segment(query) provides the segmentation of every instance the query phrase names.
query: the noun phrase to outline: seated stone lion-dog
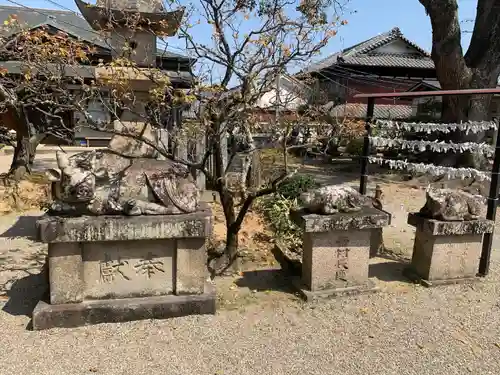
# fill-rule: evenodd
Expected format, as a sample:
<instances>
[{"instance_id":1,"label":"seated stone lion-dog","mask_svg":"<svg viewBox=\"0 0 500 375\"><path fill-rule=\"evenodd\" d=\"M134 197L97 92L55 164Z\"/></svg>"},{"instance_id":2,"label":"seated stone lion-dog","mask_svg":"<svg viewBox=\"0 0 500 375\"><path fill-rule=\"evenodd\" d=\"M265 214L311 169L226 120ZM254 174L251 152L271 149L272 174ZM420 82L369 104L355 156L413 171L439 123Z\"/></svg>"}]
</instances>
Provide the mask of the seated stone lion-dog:
<instances>
[{"instance_id":1,"label":"seated stone lion-dog","mask_svg":"<svg viewBox=\"0 0 500 375\"><path fill-rule=\"evenodd\" d=\"M52 183L52 192L53 202L48 212L54 214L109 215L158 215L190 213L198 209L200 194L193 177L186 166L167 160L159 160L147 158L134 158L125 157L108 150L95 150L76 154L69 157L64 152L58 151L56 156L59 169L51 169L46 172Z\"/></svg>"}]
</instances>

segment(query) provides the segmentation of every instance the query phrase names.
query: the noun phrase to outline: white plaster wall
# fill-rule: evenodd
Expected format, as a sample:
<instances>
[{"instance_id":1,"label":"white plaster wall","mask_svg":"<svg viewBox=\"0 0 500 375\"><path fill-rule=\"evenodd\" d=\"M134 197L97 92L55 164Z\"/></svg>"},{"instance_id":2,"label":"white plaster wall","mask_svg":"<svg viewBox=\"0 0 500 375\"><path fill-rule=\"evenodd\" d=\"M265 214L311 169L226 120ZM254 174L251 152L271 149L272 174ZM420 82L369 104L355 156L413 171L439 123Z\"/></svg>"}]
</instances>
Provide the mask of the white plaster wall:
<instances>
[{"instance_id":1,"label":"white plaster wall","mask_svg":"<svg viewBox=\"0 0 500 375\"><path fill-rule=\"evenodd\" d=\"M290 109L296 109L301 105L306 104L306 99L301 97L298 93L294 92L283 85L280 85L279 92L279 96L277 95L277 91L278 90L274 89L262 95L260 99L257 101L256 106L260 108L268 108L274 106L276 103L276 99L279 98L279 103L283 108Z\"/></svg>"},{"instance_id":2,"label":"white plaster wall","mask_svg":"<svg viewBox=\"0 0 500 375\"><path fill-rule=\"evenodd\" d=\"M418 51L403 41L401 40L396 40L392 42L382 46L378 48L373 51L375 53L394 53L398 54L418 53Z\"/></svg>"}]
</instances>

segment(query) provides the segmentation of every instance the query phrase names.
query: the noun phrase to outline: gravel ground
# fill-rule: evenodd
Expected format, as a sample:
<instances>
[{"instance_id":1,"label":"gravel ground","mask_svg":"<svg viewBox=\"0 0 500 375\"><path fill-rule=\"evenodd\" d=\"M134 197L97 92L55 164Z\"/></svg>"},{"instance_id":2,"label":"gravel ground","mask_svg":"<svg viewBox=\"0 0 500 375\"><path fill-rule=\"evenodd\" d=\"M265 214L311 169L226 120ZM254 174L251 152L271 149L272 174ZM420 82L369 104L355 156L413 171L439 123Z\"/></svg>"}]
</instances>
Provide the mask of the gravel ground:
<instances>
[{"instance_id":1,"label":"gravel ground","mask_svg":"<svg viewBox=\"0 0 500 375\"><path fill-rule=\"evenodd\" d=\"M479 283L428 289L405 282L401 276L402 262L394 259L409 257L414 231L405 224L407 212L422 204L423 192L402 186L385 185L386 209L394 213L393 225L384 231L384 242L398 255L392 259L376 258L370 268L371 276L382 290L376 294L342 298L325 303L309 305L303 304L290 292L288 279L278 270L248 272L241 277L217 279L220 308L215 316L188 317L175 319L98 325L73 329L57 329L35 332L29 330L30 314L42 290L42 280L38 273L44 258L45 246L33 242L34 221L39 212L30 212L19 218L13 215L0 217L0 284L5 294L0 299L0 331L4 333L0 345L0 375L144 374L204 375L227 374L298 374L302 375L337 374L413 374L417 375L500 374L500 255L495 251L490 276Z\"/></svg>"},{"instance_id":2,"label":"gravel ground","mask_svg":"<svg viewBox=\"0 0 500 375\"><path fill-rule=\"evenodd\" d=\"M108 324L72 329L57 329L39 332L26 331L27 317L1 313L0 328L4 334L0 348L0 374L187 374L376 374L498 374L500 370L500 334L498 296L499 292L498 267L494 267L494 275L485 282L470 286L454 286L431 290L407 284L387 283L383 291L373 295L345 298L322 304L306 306L292 298L273 303L265 293L257 292L253 301L235 310L220 309L216 316L190 317L161 321L145 321L120 324Z\"/></svg>"},{"instance_id":3,"label":"gravel ground","mask_svg":"<svg viewBox=\"0 0 500 375\"><path fill-rule=\"evenodd\" d=\"M17 280L6 285L7 294L0 312L0 331L4 333L0 346L0 374L32 375L113 374L287 374L434 374L500 374L500 305L498 301L500 285L498 254L494 254L491 276L481 283L428 289L404 282L400 275L402 264L395 261L376 258L369 271L382 290L376 294L344 298L316 305L304 305L290 292L286 278L278 271L257 271L236 279L228 278L217 280L221 305L216 316L189 317L160 321L146 321L34 332L29 330L29 315L41 291L41 279L36 273L43 258L44 248L25 237L2 239L0 249L2 269L0 273L2 281ZM8 224L16 221L16 217L3 217L3 236L26 235L33 226L26 219L5 234Z\"/></svg>"}]
</instances>

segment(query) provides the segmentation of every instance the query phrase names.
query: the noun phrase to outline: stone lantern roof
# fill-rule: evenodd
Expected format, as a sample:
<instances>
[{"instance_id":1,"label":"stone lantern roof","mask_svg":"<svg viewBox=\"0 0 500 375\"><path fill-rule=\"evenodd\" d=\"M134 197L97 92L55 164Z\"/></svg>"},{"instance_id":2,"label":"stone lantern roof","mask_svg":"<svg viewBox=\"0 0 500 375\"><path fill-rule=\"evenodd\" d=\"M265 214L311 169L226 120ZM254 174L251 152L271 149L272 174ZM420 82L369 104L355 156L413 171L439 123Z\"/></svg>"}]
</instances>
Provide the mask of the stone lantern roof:
<instances>
[{"instance_id":1,"label":"stone lantern roof","mask_svg":"<svg viewBox=\"0 0 500 375\"><path fill-rule=\"evenodd\" d=\"M129 10L142 13L164 13L165 11L162 0L96 0L96 6L101 8L123 10Z\"/></svg>"},{"instance_id":2,"label":"stone lantern roof","mask_svg":"<svg viewBox=\"0 0 500 375\"><path fill-rule=\"evenodd\" d=\"M170 36L175 35L180 25L185 9L181 8L172 12L167 12L164 7L161 0L97 0L95 5L79 0L75 0L76 4L86 21L91 25L94 30L103 31L108 31L117 25L121 25L130 24L130 20L134 20L135 25L143 28L147 28L157 35Z\"/></svg>"}]
</instances>

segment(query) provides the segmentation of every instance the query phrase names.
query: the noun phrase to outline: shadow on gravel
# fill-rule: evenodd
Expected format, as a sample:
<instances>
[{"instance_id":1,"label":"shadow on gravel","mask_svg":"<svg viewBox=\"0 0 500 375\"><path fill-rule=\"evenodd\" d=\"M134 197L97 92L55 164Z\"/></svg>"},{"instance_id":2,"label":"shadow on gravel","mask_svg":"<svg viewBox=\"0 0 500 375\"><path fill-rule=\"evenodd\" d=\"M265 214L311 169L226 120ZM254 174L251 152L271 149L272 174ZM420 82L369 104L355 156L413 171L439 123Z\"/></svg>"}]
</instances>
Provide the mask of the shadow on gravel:
<instances>
[{"instance_id":1,"label":"shadow on gravel","mask_svg":"<svg viewBox=\"0 0 500 375\"><path fill-rule=\"evenodd\" d=\"M239 287L245 287L257 291L279 291L293 294L295 293L288 275L282 269L265 269L263 270L247 271L243 273L242 277L234 283Z\"/></svg>"},{"instance_id":2,"label":"shadow on gravel","mask_svg":"<svg viewBox=\"0 0 500 375\"><path fill-rule=\"evenodd\" d=\"M392 282L397 281L402 282L411 283L403 274L403 269L408 266L408 263L403 261L394 261L382 262L384 261L375 263L369 265L369 278L376 278L379 280L387 282Z\"/></svg>"},{"instance_id":3,"label":"shadow on gravel","mask_svg":"<svg viewBox=\"0 0 500 375\"><path fill-rule=\"evenodd\" d=\"M0 285L0 294L6 297L7 301L1 310L13 316L26 316L31 318L34 309L39 301L46 298L49 284L48 275L48 265L46 259L46 253L43 249L23 258L25 259L24 266L3 266L1 271L21 271L27 275L21 278L13 278ZM32 322L30 321L25 329L32 330Z\"/></svg>"},{"instance_id":4,"label":"shadow on gravel","mask_svg":"<svg viewBox=\"0 0 500 375\"><path fill-rule=\"evenodd\" d=\"M37 241L36 230L36 222L42 215L27 215L25 216L19 216L17 220L11 227L1 234L0 233L0 237L7 238L25 237L29 240L33 241Z\"/></svg>"},{"instance_id":5,"label":"shadow on gravel","mask_svg":"<svg viewBox=\"0 0 500 375\"><path fill-rule=\"evenodd\" d=\"M30 317L37 303L44 297L48 287L48 276L45 268L39 273L35 273L14 281L7 293L8 300L2 309L6 313L16 316L20 316L22 315Z\"/></svg>"}]
</instances>

